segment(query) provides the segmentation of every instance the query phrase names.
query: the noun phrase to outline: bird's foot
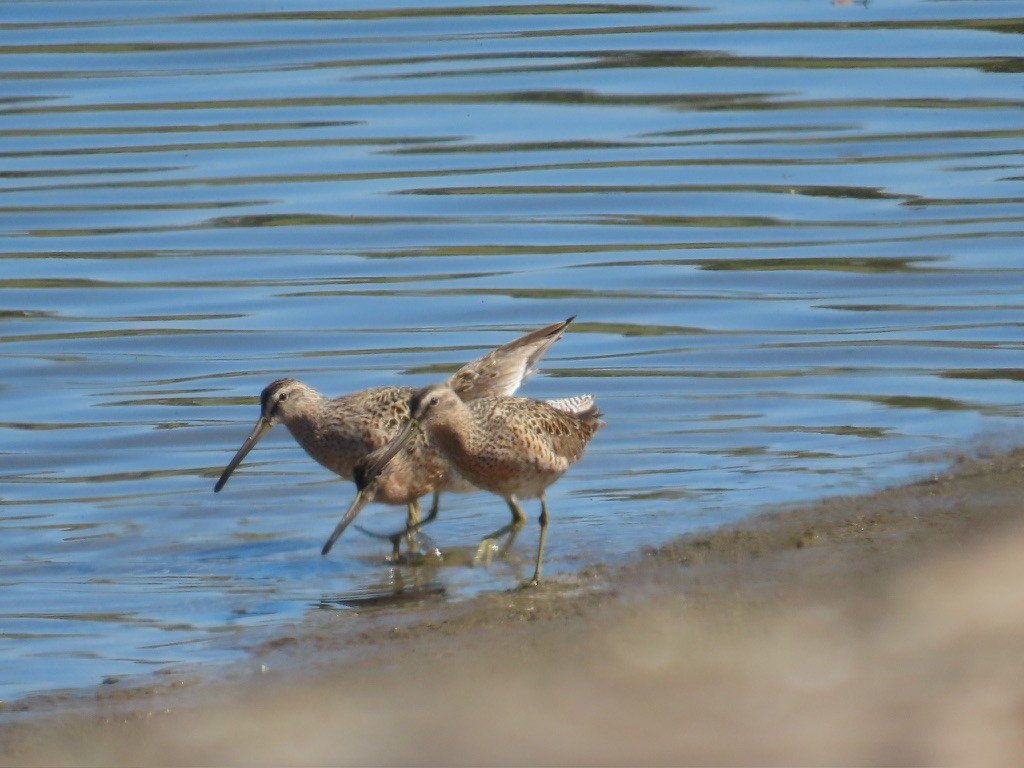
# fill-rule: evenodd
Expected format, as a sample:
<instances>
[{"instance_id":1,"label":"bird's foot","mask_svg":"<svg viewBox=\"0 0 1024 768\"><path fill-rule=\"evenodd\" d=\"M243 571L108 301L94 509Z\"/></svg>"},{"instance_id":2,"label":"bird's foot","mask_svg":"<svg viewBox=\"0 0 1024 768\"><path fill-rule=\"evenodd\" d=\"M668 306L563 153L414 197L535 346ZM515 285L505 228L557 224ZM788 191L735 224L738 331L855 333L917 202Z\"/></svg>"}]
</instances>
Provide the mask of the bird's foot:
<instances>
[{"instance_id":1,"label":"bird's foot","mask_svg":"<svg viewBox=\"0 0 1024 768\"><path fill-rule=\"evenodd\" d=\"M436 547L429 547L425 551L419 542L419 532L408 528L388 534L376 532L356 524L354 527L362 533L372 538L389 541L392 546L392 553L385 558L387 562L397 564L418 564L417 560L428 556L430 550L437 551ZM407 543L407 551L404 556L401 552L401 544L404 539Z\"/></svg>"},{"instance_id":2,"label":"bird's foot","mask_svg":"<svg viewBox=\"0 0 1024 768\"><path fill-rule=\"evenodd\" d=\"M489 567L495 556L500 552L500 548L497 542L494 538L489 537L481 541L473 558L473 566L483 565L485 567Z\"/></svg>"},{"instance_id":3,"label":"bird's foot","mask_svg":"<svg viewBox=\"0 0 1024 768\"><path fill-rule=\"evenodd\" d=\"M386 562L393 565L420 566L437 567L445 564L445 555L438 547L431 547L426 549L408 550L403 553L393 553L385 558Z\"/></svg>"},{"instance_id":4,"label":"bird's foot","mask_svg":"<svg viewBox=\"0 0 1024 768\"><path fill-rule=\"evenodd\" d=\"M515 587L510 590L510 592L519 592L539 587L541 584L540 578L535 577L520 583Z\"/></svg>"}]
</instances>

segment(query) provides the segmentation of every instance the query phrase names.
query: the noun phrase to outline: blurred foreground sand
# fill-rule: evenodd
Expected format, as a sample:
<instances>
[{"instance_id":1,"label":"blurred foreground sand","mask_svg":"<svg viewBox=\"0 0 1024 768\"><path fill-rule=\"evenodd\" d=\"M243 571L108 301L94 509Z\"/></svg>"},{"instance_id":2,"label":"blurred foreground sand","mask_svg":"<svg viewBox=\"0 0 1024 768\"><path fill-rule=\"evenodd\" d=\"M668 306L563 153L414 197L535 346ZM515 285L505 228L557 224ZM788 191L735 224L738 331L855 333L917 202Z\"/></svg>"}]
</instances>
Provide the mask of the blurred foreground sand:
<instances>
[{"instance_id":1,"label":"blurred foreground sand","mask_svg":"<svg viewBox=\"0 0 1024 768\"><path fill-rule=\"evenodd\" d=\"M441 606L424 620L388 623L388 614L358 634L340 629L353 621L345 612L316 612L307 623L255 650L254 665L266 661L274 672L204 684L185 691L98 695L0 728L0 763L20 765L333 765L337 764L520 765L921 764L1020 765L1024 752L1024 451L982 461L962 460L950 474L868 496L829 500L667 545L618 570L596 568L537 590L484 596L465 605Z\"/></svg>"}]
</instances>

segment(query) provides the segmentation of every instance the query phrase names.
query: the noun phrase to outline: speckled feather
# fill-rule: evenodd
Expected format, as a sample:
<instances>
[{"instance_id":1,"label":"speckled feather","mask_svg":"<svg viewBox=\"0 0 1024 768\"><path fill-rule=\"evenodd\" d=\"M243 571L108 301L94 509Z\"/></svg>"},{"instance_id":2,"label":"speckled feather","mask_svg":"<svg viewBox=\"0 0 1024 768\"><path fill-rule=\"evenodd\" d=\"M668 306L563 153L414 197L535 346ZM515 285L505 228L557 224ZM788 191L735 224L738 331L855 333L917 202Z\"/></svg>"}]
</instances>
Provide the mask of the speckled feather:
<instances>
[{"instance_id":1,"label":"speckled feather","mask_svg":"<svg viewBox=\"0 0 1024 768\"><path fill-rule=\"evenodd\" d=\"M389 443L409 417L408 402L414 391L411 387L391 386L375 387L332 399L292 377L274 381L261 392L261 416L256 426L224 470L213 490L220 491L241 461L270 428L282 421L296 441L321 465L345 478L357 480L360 503L371 501L408 505L410 523L419 519L419 498L432 490L468 491L473 488L461 475L449 469L448 462L431 447L425 436L414 436L370 488L360 482L361 472ZM521 336L462 367L447 381L466 400L489 395L504 395L516 390L550 346L561 337L574 317ZM331 543L341 533L337 529ZM349 523L354 514L344 517Z\"/></svg>"},{"instance_id":2,"label":"speckled feather","mask_svg":"<svg viewBox=\"0 0 1024 768\"><path fill-rule=\"evenodd\" d=\"M329 400L314 389L295 379L286 378L275 381L265 389L262 396L264 413L269 403L271 416L284 423L295 440L321 465L347 479L353 479L357 466L376 451L386 446L410 416L408 402L414 391L411 387L387 386L371 388ZM430 447L425 437L419 435L405 447L402 456L396 457L385 476L379 479L373 500L391 504L406 504L433 490L450 490L451 484L461 488L461 479L454 475L451 483L445 482L447 462Z\"/></svg>"},{"instance_id":3,"label":"speckled feather","mask_svg":"<svg viewBox=\"0 0 1024 768\"><path fill-rule=\"evenodd\" d=\"M604 424L599 420L600 412L589 395L556 401L562 405L520 397L488 397L464 403L447 385L436 385L414 394L411 406L413 417L419 419L432 441L465 478L475 485L505 497L537 498L572 465L580 459L594 434ZM574 403L579 410L567 410Z\"/></svg>"},{"instance_id":4,"label":"speckled feather","mask_svg":"<svg viewBox=\"0 0 1024 768\"><path fill-rule=\"evenodd\" d=\"M459 473L475 485L504 497L513 515L512 521L490 537L509 532L510 543L526 518L516 498L540 498L540 533L533 577L523 586L534 586L540 584L548 524L547 488L581 457L597 430L604 425L592 396L585 395L547 402L520 397L486 397L467 402L462 400L448 383L427 387L415 393L410 401L411 419L386 448L376 452L374 461L364 471L364 481L372 485L378 476L386 473L389 461L400 456L410 442L424 433Z\"/></svg>"}]
</instances>

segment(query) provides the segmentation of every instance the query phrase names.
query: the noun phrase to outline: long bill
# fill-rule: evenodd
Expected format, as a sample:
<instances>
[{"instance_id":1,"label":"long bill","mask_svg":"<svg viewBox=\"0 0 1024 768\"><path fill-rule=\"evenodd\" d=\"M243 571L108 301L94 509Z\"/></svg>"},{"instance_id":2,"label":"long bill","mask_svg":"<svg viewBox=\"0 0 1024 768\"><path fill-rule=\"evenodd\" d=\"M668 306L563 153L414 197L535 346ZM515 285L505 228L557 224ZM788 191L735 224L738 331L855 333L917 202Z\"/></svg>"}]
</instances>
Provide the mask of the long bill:
<instances>
[{"instance_id":1,"label":"long bill","mask_svg":"<svg viewBox=\"0 0 1024 768\"><path fill-rule=\"evenodd\" d=\"M413 437L414 431L418 431L420 427L418 421L410 418L395 437L382 449L380 454L363 471L360 478L360 488L366 488L378 477L387 465L405 446L408 441Z\"/></svg>"},{"instance_id":2,"label":"long bill","mask_svg":"<svg viewBox=\"0 0 1024 768\"><path fill-rule=\"evenodd\" d=\"M265 417L261 416L255 427L223 471L214 488L214 492L219 492L224 486L232 473L252 449L259 441L270 429L274 424Z\"/></svg>"},{"instance_id":3,"label":"long bill","mask_svg":"<svg viewBox=\"0 0 1024 768\"><path fill-rule=\"evenodd\" d=\"M369 494L362 489L358 491L349 508L336 526L332 533L322 548L321 554L326 555L330 552L336 541L371 499Z\"/></svg>"},{"instance_id":4,"label":"long bill","mask_svg":"<svg viewBox=\"0 0 1024 768\"><path fill-rule=\"evenodd\" d=\"M387 465L402 449L413 433L414 428L419 427L416 421L410 419L392 441L382 449L380 454L365 469L357 466L354 473L358 488L357 494L350 506L337 525L322 549L321 555L328 554L339 537L373 497L372 486L374 482Z\"/></svg>"}]
</instances>

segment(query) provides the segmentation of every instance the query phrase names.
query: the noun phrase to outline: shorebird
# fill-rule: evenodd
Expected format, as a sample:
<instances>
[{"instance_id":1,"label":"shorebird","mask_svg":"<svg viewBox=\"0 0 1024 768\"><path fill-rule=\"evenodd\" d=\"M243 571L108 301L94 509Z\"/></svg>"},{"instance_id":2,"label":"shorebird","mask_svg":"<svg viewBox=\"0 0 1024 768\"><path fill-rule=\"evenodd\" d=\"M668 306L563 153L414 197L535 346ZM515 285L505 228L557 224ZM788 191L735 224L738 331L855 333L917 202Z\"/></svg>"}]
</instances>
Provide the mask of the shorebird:
<instances>
[{"instance_id":1,"label":"shorebird","mask_svg":"<svg viewBox=\"0 0 1024 768\"><path fill-rule=\"evenodd\" d=\"M409 400L416 390L407 386L380 386L330 399L313 388L293 378L281 378L268 385L261 393L261 413L256 425L220 475L213 491L219 492L240 463L265 434L278 422L283 422L299 445L321 465L347 479L355 479L357 467L365 465L368 457L386 447L409 417ZM442 490L467 491L474 488L450 468L448 462L422 437L410 442L389 468L375 472L374 491L359 493L364 505L368 500L408 506L407 530L418 528L436 517ZM515 392L552 344L560 338L574 317L539 329L497 348L459 369L446 382L456 396L470 400L488 396L508 396ZM420 497L433 490L433 503L427 519L420 521ZM326 554L344 528L341 523L322 551ZM354 518L354 514L345 516L346 524ZM392 538L397 553L398 538Z\"/></svg>"},{"instance_id":2,"label":"shorebird","mask_svg":"<svg viewBox=\"0 0 1024 768\"><path fill-rule=\"evenodd\" d=\"M374 487L395 456L401 456L407 444L426 433L431 443L458 472L475 486L503 497L512 513L514 521L491 536L523 525L525 516L518 502L518 498L539 498L541 504L539 541L534 574L528 585L539 585L548 524L546 489L579 460L596 432L603 424L593 397L586 395L545 402L522 397L498 396L465 401L446 383L426 387L413 395L409 403L410 419L387 447L378 452L361 467L357 481L361 493Z\"/></svg>"}]
</instances>

